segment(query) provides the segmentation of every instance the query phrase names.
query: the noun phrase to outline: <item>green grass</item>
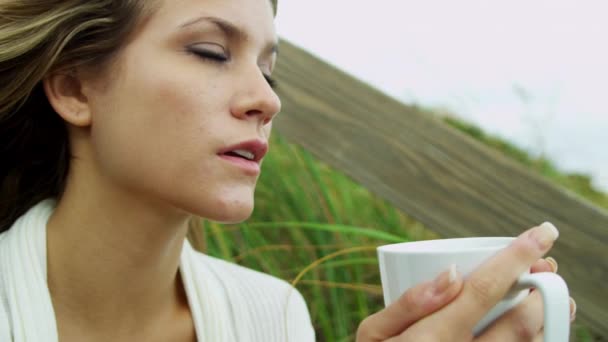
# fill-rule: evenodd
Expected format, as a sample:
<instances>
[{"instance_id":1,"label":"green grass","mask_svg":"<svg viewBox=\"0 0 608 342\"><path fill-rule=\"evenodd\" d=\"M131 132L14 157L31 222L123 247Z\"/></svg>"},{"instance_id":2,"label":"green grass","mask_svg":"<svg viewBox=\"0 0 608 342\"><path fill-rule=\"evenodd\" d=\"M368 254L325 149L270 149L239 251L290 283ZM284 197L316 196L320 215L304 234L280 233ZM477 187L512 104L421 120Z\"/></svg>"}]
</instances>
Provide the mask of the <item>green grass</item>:
<instances>
[{"instance_id":1,"label":"green grass","mask_svg":"<svg viewBox=\"0 0 608 342\"><path fill-rule=\"evenodd\" d=\"M391 206L345 176L316 160L309 152L288 143L275 133L271 143L271 151L265 159L256 194L254 214L247 222L237 225L224 225L203 221L206 253L292 281L297 280L296 286L306 298L319 341L353 341L357 326L363 318L383 308L383 304L375 248L379 245L401 241L426 239L437 237L421 224ZM453 119L445 119L449 124L467 133L560 184L571 189L604 207L608 207L608 197L592 188L588 177L581 175L566 175L559 173L547 160L536 160L509 144L486 135L475 127ZM593 341L586 328L576 325L573 332L576 341Z\"/></svg>"},{"instance_id":2,"label":"green grass","mask_svg":"<svg viewBox=\"0 0 608 342\"><path fill-rule=\"evenodd\" d=\"M265 159L262 174L257 187L254 213L246 223L235 225L221 225L207 221L203 223L206 239L207 253L292 281L304 270L311 265L310 270L301 276L296 285L307 300L319 341L339 341L352 340L361 319L382 308L382 300L375 248L379 245L410 240L427 239L435 236L418 223L375 196L340 173L317 161L306 151L288 143L275 134L272 139L270 152ZM325 257L322 263L312 265Z\"/></svg>"}]
</instances>

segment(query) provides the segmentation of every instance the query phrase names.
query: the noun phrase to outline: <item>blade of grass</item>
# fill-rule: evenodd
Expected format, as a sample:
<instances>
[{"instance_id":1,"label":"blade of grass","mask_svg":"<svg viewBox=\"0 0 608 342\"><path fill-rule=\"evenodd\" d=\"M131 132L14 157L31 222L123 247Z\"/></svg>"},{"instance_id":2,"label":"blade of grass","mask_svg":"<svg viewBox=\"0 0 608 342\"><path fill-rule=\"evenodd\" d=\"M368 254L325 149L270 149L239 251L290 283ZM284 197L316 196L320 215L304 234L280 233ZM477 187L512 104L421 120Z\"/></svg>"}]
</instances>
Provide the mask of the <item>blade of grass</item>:
<instances>
[{"instance_id":1,"label":"blade of grass","mask_svg":"<svg viewBox=\"0 0 608 342\"><path fill-rule=\"evenodd\" d=\"M291 229L296 228L339 233L346 234L351 234L359 236L363 236L383 241L394 243L404 242L408 241L407 238L392 234L387 232L375 230L370 228L358 227L344 225L306 222L256 222L254 223L249 223L247 227L256 229L263 228L282 228Z\"/></svg>"}]
</instances>

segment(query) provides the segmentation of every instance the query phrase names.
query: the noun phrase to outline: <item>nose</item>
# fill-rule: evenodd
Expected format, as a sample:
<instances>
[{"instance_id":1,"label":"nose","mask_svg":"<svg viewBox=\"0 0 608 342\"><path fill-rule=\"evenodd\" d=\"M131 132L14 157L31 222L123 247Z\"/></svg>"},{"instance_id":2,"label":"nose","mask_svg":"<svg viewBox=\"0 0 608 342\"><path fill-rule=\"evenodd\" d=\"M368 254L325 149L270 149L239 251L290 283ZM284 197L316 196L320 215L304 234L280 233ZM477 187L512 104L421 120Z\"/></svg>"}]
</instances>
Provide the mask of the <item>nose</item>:
<instances>
[{"instance_id":1,"label":"nose","mask_svg":"<svg viewBox=\"0 0 608 342\"><path fill-rule=\"evenodd\" d=\"M237 90L233 99L231 110L232 115L240 119L247 119L256 118L265 125L269 123L272 119L281 109L281 103L279 98L266 79L260 70L256 66L255 70L240 75L235 85Z\"/></svg>"}]
</instances>

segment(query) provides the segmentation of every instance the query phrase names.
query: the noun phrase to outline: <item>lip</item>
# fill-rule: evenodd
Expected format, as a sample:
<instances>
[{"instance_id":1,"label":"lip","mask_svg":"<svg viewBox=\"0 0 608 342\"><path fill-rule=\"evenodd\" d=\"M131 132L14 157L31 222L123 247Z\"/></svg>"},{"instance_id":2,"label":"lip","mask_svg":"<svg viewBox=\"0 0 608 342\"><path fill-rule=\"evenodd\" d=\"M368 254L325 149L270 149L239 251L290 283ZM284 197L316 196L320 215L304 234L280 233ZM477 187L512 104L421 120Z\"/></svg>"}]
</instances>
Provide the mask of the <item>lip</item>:
<instances>
[{"instance_id":1,"label":"lip","mask_svg":"<svg viewBox=\"0 0 608 342\"><path fill-rule=\"evenodd\" d=\"M255 156L252 161L258 163L263 159L268 150L268 145L266 141L260 140L249 140L224 148L218 152L218 155L223 155L229 152L240 149L249 151L253 152Z\"/></svg>"},{"instance_id":2,"label":"lip","mask_svg":"<svg viewBox=\"0 0 608 342\"><path fill-rule=\"evenodd\" d=\"M254 175L258 175L260 172L260 163L268 150L268 145L266 141L260 140L248 140L222 149L217 153L219 157L244 170L247 174ZM242 158L225 154L227 153L239 149L246 150L254 153L255 156L253 160L249 160Z\"/></svg>"}]
</instances>

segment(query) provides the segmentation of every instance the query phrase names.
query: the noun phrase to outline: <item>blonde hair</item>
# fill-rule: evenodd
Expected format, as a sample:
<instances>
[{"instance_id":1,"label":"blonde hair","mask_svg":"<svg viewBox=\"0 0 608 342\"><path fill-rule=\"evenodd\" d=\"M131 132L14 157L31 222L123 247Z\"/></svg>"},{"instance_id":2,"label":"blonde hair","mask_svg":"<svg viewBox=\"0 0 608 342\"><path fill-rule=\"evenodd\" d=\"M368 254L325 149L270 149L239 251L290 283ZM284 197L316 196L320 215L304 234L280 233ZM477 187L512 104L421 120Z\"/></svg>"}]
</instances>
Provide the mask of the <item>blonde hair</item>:
<instances>
[{"instance_id":1,"label":"blonde hair","mask_svg":"<svg viewBox=\"0 0 608 342\"><path fill-rule=\"evenodd\" d=\"M63 191L69 167L70 151L66 125L50 106L41 84L44 77L50 73L79 66L92 67L102 72L138 25L153 13L159 1L150 0L2 0L0 4L0 232L9 228L15 220L40 200L50 197L60 197ZM277 0L270 0L276 15Z\"/></svg>"}]
</instances>

